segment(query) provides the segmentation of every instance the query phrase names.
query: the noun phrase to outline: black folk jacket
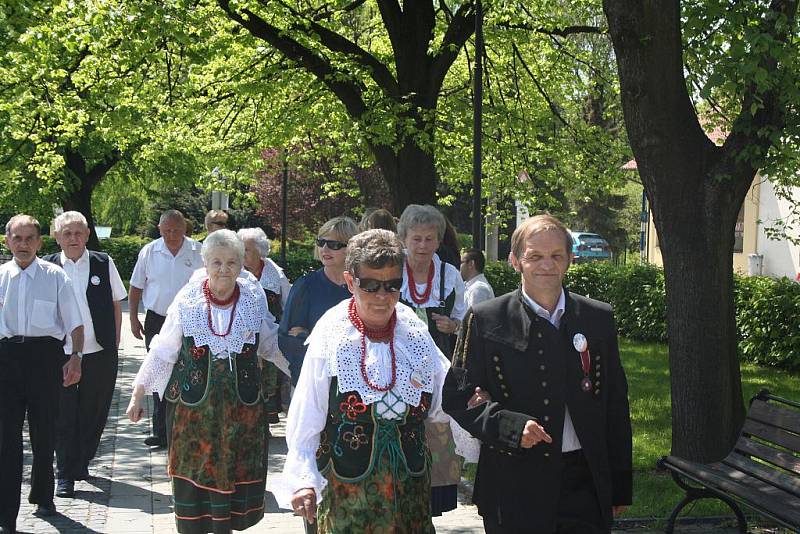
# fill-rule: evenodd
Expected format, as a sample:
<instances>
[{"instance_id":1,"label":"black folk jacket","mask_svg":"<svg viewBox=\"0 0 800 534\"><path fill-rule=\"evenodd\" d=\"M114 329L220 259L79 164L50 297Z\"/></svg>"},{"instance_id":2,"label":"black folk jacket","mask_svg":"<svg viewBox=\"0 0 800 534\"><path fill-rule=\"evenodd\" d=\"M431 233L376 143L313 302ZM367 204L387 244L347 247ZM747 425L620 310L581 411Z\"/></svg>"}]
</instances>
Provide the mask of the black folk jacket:
<instances>
[{"instance_id":1,"label":"black folk jacket","mask_svg":"<svg viewBox=\"0 0 800 534\"><path fill-rule=\"evenodd\" d=\"M559 330L534 313L525 303L519 290L476 305L463 323L464 345L453 361L465 360L466 371L453 367L448 375L443 392L443 409L482 443L473 498L482 516L491 518L504 526L545 533L555 531L561 478L561 449L565 410L567 406L591 472L597 496L607 525L613 521L611 506L631 504L632 494L632 441L626 379L619 357L616 329L611 307L607 304L565 291L565 310ZM524 424L531 419L538 421L553 439L552 444L540 443L529 449L519 447ZM584 376L580 353L573 347L573 336L582 333L588 341L591 388L588 392L581 387ZM465 407L477 386L491 394L491 401L470 409Z\"/></svg>"}]
</instances>

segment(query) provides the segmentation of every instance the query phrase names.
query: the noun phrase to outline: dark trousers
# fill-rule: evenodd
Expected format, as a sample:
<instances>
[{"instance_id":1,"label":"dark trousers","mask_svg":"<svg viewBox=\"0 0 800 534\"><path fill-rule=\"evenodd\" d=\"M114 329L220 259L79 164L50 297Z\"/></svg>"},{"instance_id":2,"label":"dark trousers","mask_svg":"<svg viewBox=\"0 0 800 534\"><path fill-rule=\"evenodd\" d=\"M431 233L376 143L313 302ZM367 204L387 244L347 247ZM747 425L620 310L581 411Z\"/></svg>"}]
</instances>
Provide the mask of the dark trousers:
<instances>
[{"instance_id":1,"label":"dark trousers","mask_svg":"<svg viewBox=\"0 0 800 534\"><path fill-rule=\"evenodd\" d=\"M62 366L66 361L62 342L53 338L46 338L20 343L0 342L0 525L14 529L20 505L23 461L22 433L24 421L27 413L30 440L33 451L33 461L29 502L35 504L52 504L54 494L53 462L55 438L55 426L59 405L59 395L63 380Z\"/></svg>"},{"instance_id":2,"label":"dark trousers","mask_svg":"<svg viewBox=\"0 0 800 534\"><path fill-rule=\"evenodd\" d=\"M60 399L60 410L56 428L56 450L57 466L56 475L58 479L80 480L88 477L88 464L95 456L106 423L115 387L118 367L118 352L115 348L84 355L82 362L82 377L79 383L67 388L61 388Z\"/></svg>"},{"instance_id":3,"label":"dark trousers","mask_svg":"<svg viewBox=\"0 0 800 534\"><path fill-rule=\"evenodd\" d=\"M610 532L604 524L591 473L583 453L581 450L562 454L562 466L561 485L555 534L600 534ZM532 529L523 527L503 525L497 523L496 519L484 517L484 529L487 534L533 534ZM531 503L531 514L535 513L535 503Z\"/></svg>"},{"instance_id":4,"label":"dark trousers","mask_svg":"<svg viewBox=\"0 0 800 534\"><path fill-rule=\"evenodd\" d=\"M158 393L153 393L154 407L152 422L153 434L163 440L161 441L166 441L166 414L164 400L159 398ZM146 348L149 352L150 344L154 336L159 333L165 321L166 317L149 310L147 310L145 316L144 331Z\"/></svg>"}]
</instances>

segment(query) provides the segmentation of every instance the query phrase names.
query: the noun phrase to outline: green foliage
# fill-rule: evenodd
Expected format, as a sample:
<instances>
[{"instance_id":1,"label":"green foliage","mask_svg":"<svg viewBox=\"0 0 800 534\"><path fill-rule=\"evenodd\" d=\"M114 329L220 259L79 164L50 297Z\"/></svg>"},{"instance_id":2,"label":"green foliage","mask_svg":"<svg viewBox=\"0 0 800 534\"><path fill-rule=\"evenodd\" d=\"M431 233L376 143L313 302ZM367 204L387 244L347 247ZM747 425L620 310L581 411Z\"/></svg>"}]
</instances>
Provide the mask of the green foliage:
<instances>
[{"instance_id":1,"label":"green foliage","mask_svg":"<svg viewBox=\"0 0 800 534\"><path fill-rule=\"evenodd\" d=\"M777 280L765 277L737 277L735 279L735 300L737 312L737 326L739 334L738 346L740 355L743 359L759 364L779 367L796 371L800 369L800 312L800 284L785 278Z\"/></svg>"},{"instance_id":2,"label":"green foliage","mask_svg":"<svg viewBox=\"0 0 800 534\"><path fill-rule=\"evenodd\" d=\"M103 251L107 253L112 257L121 277L125 281L129 281L138 256L139 252L151 239L133 236L124 236L122 237L113 237L100 241L101 246Z\"/></svg>"},{"instance_id":3,"label":"green foliage","mask_svg":"<svg viewBox=\"0 0 800 534\"><path fill-rule=\"evenodd\" d=\"M484 275L491 286L496 297L515 290L519 285L520 281L520 274L515 271L506 261L487 261L484 270Z\"/></svg>"},{"instance_id":4,"label":"green foliage","mask_svg":"<svg viewBox=\"0 0 800 534\"><path fill-rule=\"evenodd\" d=\"M284 271L288 279L293 282L300 277L321 267L320 261L313 257L313 245L297 242L290 242L287 244L286 259L287 264ZM273 249L270 256L275 262L279 261L280 255L280 248L273 245Z\"/></svg>"}]
</instances>

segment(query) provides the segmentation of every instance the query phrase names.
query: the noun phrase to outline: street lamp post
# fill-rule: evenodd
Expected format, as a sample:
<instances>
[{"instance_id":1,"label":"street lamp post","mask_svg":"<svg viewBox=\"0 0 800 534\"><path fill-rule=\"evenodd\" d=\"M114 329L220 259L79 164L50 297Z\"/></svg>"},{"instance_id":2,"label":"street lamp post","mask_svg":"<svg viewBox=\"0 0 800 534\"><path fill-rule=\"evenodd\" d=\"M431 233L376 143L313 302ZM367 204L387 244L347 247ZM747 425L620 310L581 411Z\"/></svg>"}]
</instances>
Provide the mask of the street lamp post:
<instances>
[{"instance_id":1,"label":"street lamp post","mask_svg":"<svg viewBox=\"0 0 800 534\"><path fill-rule=\"evenodd\" d=\"M281 226L281 253L280 257L281 265L285 270L287 266L286 261L287 235L288 215L288 160L284 151L283 162L282 185L282 203Z\"/></svg>"},{"instance_id":2,"label":"street lamp post","mask_svg":"<svg viewBox=\"0 0 800 534\"><path fill-rule=\"evenodd\" d=\"M484 47L483 34L483 9L481 0L476 0L475 35L475 56L473 134L473 204L472 227L473 247L479 250L483 249L481 236L482 220L481 180L482 176L482 105L483 51Z\"/></svg>"}]
</instances>

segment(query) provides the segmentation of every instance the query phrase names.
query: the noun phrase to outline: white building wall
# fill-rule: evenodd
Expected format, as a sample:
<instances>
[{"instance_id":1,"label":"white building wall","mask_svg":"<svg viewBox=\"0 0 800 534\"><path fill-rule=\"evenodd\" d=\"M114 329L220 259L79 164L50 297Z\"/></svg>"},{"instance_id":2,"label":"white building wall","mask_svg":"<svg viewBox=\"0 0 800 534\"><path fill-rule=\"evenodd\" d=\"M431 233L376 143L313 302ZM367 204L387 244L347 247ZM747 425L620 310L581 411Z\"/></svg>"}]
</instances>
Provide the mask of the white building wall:
<instances>
[{"instance_id":1,"label":"white building wall","mask_svg":"<svg viewBox=\"0 0 800 534\"><path fill-rule=\"evenodd\" d=\"M792 201L777 197L770 181L764 180L761 184L760 193L757 252L763 256L763 274L768 276L777 277L785 276L794 279L800 272L800 248L787 239L772 240L767 237L765 227L773 226L775 222L790 216ZM793 195L793 202L800 202L800 188L794 188ZM800 233L796 228L793 232L794 239L800 237Z\"/></svg>"}]
</instances>

